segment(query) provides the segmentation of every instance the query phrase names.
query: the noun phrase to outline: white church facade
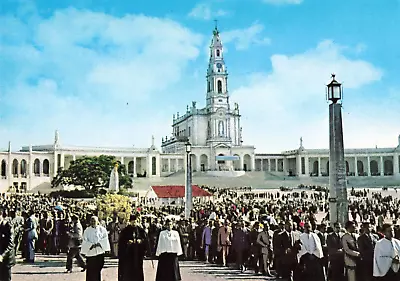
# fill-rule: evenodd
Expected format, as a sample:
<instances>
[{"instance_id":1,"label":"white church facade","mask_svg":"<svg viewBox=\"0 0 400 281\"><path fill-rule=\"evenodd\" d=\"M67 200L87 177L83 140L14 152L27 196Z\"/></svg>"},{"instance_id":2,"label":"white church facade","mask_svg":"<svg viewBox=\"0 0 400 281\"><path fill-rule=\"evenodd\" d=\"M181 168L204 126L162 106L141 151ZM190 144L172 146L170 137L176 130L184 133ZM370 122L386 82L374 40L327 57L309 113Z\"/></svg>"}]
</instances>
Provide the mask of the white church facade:
<instances>
[{"instance_id":1,"label":"white church facade","mask_svg":"<svg viewBox=\"0 0 400 281\"><path fill-rule=\"evenodd\" d=\"M197 171L232 170L243 170L250 171L255 169L255 148L251 145L244 145L242 139L242 128L240 122L241 116L239 110L239 105L235 103L232 109L229 99L228 82L228 74L224 59L223 47L217 27L213 32L213 36L210 46L210 55L206 78L207 82L206 105L204 108L197 108L194 100L191 107L188 106L186 111L181 117L179 114L173 115L172 134L170 138L166 137L162 142L161 148L163 153L184 153L186 140L191 143L191 161L193 169ZM217 161L217 156L236 156L237 161L227 161L221 160Z\"/></svg>"},{"instance_id":2,"label":"white church facade","mask_svg":"<svg viewBox=\"0 0 400 281\"><path fill-rule=\"evenodd\" d=\"M6 151L0 151L0 192L5 192L11 187L23 191L50 185L52 178L56 175L59 168L67 169L72 161L80 157L88 156L111 155L126 166L128 174L132 177L159 178L184 170L185 156L185 144L188 140L191 144L191 163L193 172L208 173L219 171L227 171L278 173L288 177L292 176L300 178L313 177L327 177L329 173L329 149L304 149L301 139L299 148L292 150L274 154L262 153L256 153L254 146L243 144L239 105L235 103L232 108L229 99L227 68L224 61L223 48L219 32L215 28L210 47L210 58L207 73L207 83L206 104L204 108L197 108L195 101L182 115L177 114L173 116L172 135L162 139L161 151L157 150L152 137L152 145L148 148L88 147L70 146L62 145L57 131L53 144L23 147L18 151L13 151L10 143ZM389 148L345 149L346 171L348 177L375 177L400 179L400 135L397 146ZM225 161L224 157L236 159L235 161Z\"/></svg>"}]
</instances>

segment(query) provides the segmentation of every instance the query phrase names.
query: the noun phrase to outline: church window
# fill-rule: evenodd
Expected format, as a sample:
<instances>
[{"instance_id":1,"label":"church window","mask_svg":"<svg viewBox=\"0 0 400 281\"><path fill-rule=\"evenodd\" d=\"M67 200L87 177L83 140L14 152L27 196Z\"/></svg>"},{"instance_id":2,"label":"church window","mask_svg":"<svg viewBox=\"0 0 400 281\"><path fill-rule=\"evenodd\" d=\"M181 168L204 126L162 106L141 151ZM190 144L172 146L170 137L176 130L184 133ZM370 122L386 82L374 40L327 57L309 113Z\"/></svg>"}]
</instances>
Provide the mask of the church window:
<instances>
[{"instance_id":1,"label":"church window","mask_svg":"<svg viewBox=\"0 0 400 281\"><path fill-rule=\"evenodd\" d=\"M211 82L208 82L207 88L207 92L210 92L211 88Z\"/></svg>"},{"instance_id":2,"label":"church window","mask_svg":"<svg viewBox=\"0 0 400 281\"><path fill-rule=\"evenodd\" d=\"M188 127L188 135L190 138L191 134L191 127Z\"/></svg>"},{"instance_id":3,"label":"church window","mask_svg":"<svg viewBox=\"0 0 400 281\"><path fill-rule=\"evenodd\" d=\"M219 99L219 102L223 102L223 100L221 99Z\"/></svg>"},{"instance_id":4,"label":"church window","mask_svg":"<svg viewBox=\"0 0 400 281\"><path fill-rule=\"evenodd\" d=\"M218 93L222 93L222 82L223 81L219 80L218 79L217 84Z\"/></svg>"},{"instance_id":5,"label":"church window","mask_svg":"<svg viewBox=\"0 0 400 281\"><path fill-rule=\"evenodd\" d=\"M220 55L220 50L216 50L216 56L219 57Z\"/></svg>"}]
</instances>

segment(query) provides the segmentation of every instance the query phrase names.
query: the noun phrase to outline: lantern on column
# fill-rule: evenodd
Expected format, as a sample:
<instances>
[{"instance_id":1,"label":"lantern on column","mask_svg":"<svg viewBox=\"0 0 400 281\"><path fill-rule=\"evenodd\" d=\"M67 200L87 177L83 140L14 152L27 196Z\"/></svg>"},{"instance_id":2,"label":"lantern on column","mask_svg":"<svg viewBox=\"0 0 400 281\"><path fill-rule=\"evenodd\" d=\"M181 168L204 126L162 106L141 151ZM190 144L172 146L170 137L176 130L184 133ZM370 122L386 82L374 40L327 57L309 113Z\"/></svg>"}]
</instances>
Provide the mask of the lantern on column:
<instances>
[{"instance_id":1,"label":"lantern on column","mask_svg":"<svg viewBox=\"0 0 400 281\"><path fill-rule=\"evenodd\" d=\"M340 83L335 80L335 74L332 74L332 80L327 86L328 95L327 96L328 100L332 101L333 103L337 103L338 101L342 99L342 87L341 83Z\"/></svg>"},{"instance_id":2,"label":"lantern on column","mask_svg":"<svg viewBox=\"0 0 400 281\"><path fill-rule=\"evenodd\" d=\"M188 155L191 151L191 143L188 141L185 145L186 153L188 153Z\"/></svg>"}]
</instances>

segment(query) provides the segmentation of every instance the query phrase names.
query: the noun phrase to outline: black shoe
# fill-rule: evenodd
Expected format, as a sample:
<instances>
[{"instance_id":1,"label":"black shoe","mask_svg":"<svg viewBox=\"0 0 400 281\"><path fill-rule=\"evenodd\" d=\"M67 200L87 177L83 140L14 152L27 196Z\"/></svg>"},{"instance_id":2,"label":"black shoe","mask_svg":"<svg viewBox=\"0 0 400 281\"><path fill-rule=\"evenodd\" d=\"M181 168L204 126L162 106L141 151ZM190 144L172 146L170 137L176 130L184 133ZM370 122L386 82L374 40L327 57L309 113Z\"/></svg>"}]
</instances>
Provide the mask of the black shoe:
<instances>
[{"instance_id":1,"label":"black shoe","mask_svg":"<svg viewBox=\"0 0 400 281\"><path fill-rule=\"evenodd\" d=\"M86 271L86 267L85 267L81 269L81 272L85 272Z\"/></svg>"},{"instance_id":2,"label":"black shoe","mask_svg":"<svg viewBox=\"0 0 400 281\"><path fill-rule=\"evenodd\" d=\"M67 273L72 273L72 269L68 269L64 272Z\"/></svg>"}]
</instances>

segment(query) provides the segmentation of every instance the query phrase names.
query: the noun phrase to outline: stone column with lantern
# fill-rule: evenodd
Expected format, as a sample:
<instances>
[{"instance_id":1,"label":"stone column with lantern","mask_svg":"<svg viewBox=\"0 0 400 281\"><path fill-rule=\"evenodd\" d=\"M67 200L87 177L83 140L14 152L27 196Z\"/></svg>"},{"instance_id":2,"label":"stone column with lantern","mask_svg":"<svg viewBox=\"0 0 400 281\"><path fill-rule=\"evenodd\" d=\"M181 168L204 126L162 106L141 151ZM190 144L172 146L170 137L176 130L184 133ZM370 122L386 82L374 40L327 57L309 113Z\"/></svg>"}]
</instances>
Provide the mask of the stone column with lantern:
<instances>
[{"instance_id":1,"label":"stone column with lantern","mask_svg":"<svg viewBox=\"0 0 400 281\"><path fill-rule=\"evenodd\" d=\"M191 161L191 155L190 157L191 149L191 144L188 140L185 145L186 158L185 181L185 218L189 220L193 204L192 191L192 182Z\"/></svg>"},{"instance_id":2,"label":"stone column with lantern","mask_svg":"<svg viewBox=\"0 0 400 281\"><path fill-rule=\"evenodd\" d=\"M329 192L330 214L330 222L332 226L336 221L344 225L348 220L348 209L347 192L346 169L344 154L343 132L342 119L342 105L340 102L342 98L342 85L334 79L336 75L332 74L332 81L327 86L327 97L330 102L329 109L329 139L330 147L329 151L330 159L329 166L330 174L329 178L330 188Z\"/></svg>"}]
</instances>

